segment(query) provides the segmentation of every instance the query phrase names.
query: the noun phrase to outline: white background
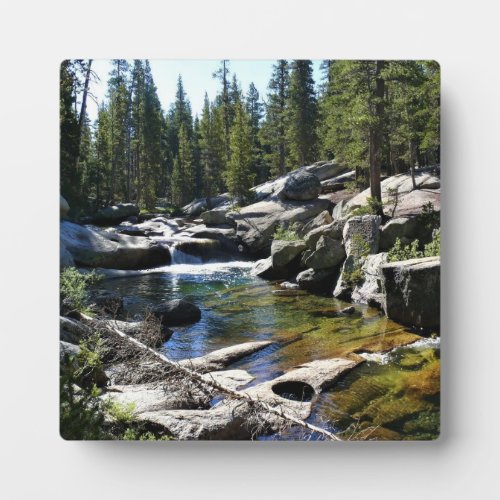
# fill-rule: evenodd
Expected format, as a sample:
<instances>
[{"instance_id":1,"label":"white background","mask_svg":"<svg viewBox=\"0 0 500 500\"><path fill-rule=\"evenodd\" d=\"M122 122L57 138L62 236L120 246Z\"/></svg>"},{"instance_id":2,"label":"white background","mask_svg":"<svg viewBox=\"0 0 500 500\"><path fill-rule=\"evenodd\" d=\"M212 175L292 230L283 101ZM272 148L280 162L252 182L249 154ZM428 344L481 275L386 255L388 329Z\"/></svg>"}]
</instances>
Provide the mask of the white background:
<instances>
[{"instance_id":1,"label":"white background","mask_svg":"<svg viewBox=\"0 0 500 500\"><path fill-rule=\"evenodd\" d=\"M499 266L494 264L499 252L499 141L500 45L496 2L382 1L214 1L196 2L98 1L21 1L0 3L0 128L1 278L0 433L0 497L7 499L96 499L307 498L461 499L498 496L498 436ZM116 58L436 58L442 67L443 155L443 404L442 437L435 443L94 443L64 442L58 436L58 303L58 64L63 58Z\"/></svg>"}]
</instances>

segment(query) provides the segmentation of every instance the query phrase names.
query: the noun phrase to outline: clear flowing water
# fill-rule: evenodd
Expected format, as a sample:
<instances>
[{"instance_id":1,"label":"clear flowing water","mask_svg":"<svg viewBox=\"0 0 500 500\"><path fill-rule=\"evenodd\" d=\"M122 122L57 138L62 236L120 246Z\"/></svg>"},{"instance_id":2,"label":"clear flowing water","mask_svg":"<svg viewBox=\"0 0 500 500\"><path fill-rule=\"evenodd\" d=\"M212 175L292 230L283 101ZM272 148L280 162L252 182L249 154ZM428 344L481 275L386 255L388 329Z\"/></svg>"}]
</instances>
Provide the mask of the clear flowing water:
<instances>
[{"instance_id":1,"label":"clear flowing water","mask_svg":"<svg viewBox=\"0 0 500 500\"><path fill-rule=\"evenodd\" d=\"M243 342L259 340L274 340L274 344L230 366L245 369L255 377L253 384L268 380L299 364L317 359L362 355L366 361L347 374L332 389L315 398L310 421L324 427L353 434L353 438L384 439L433 439L439 435L439 339L423 338L387 318L376 309L358 305L352 316L338 316L338 311L348 305L333 298L309 294L296 296L280 296L272 293L277 286L250 275L251 263L245 262L198 264L176 264L142 275L106 280L98 286L117 291L124 297L127 313L130 317L139 316L147 306L175 298L186 298L199 306L202 312L201 321L192 325L174 328L174 334L162 349L173 360L204 355L211 351Z\"/></svg>"}]
</instances>

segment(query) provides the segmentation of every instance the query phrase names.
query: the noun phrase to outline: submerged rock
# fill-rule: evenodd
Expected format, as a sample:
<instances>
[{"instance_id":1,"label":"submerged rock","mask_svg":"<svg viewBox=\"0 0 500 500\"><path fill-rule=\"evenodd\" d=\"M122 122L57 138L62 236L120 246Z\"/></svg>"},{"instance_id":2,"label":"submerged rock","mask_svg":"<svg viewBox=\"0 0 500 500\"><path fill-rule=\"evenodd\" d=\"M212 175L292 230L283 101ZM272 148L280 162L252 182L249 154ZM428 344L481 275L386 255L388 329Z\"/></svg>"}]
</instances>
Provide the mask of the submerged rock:
<instances>
[{"instance_id":1,"label":"submerged rock","mask_svg":"<svg viewBox=\"0 0 500 500\"><path fill-rule=\"evenodd\" d=\"M184 299L174 299L155 306L152 309L153 314L158 317L163 325L167 326L171 326L194 323L201 319L201 310L194 304Z\"/></svg>"},{"instance_id":2,"label":"submerged rock","mask_svg":"<svg viewBox=\"0 0 500 500\"><path fill-rule=\"evenodd\" d=\"M253 342L248 342L220 349L207 354L204 356L196 358L192 358L180 361L181 365L194 370L202 372L207 372L221 369L274 343L271 341L255 341Z\"/></svg>"},{"instance_id":3,"label":"submerged rock","mask_svg":"<svg viewBox=\"0 0 500 500\"><path fill-rule=\"evenodd\" d=\"M426 328L434 328L440 326L440 257L430 257L429 258L415 259L404 261L388 263L381 266L382 278L382 285L384 297L383 307L386 314L389 318L405 325Z\"/></svg>"},{"instance_id":4,"label":"submerged rock","mask_svg":"<svg viewBox=\"0 0 500 500\"><path fill-rule=\"evenodd\" d=\"M304 170L299 170L292 173L285 182L283 190L283 195L286 199L293 200L304 201L316 199L319 195L321 190L321 184L319 178L315 175Z\"/></svg>"}]
</instances>

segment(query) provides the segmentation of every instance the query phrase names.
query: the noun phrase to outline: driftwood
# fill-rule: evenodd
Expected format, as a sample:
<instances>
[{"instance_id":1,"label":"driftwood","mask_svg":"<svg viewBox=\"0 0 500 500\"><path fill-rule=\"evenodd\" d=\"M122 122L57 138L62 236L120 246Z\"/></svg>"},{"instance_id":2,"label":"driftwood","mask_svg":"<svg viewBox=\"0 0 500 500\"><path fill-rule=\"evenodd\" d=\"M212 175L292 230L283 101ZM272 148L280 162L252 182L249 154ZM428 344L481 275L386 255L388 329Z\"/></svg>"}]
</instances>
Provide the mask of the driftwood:
<instances>
[{"instance_id":1,"label":"driftwood","mask_svg":"<svg viewBox=\"0 0 500 500\"><path fill-rule=\"evenodd\" d=\"M163 364L181 373L190 379L195 381L201 385L217 391L225 395L231 399L248 403L257 407L290 423L298 426L320 435L326 439L336 441L342 441L339 437L329 431L308 423L288 413L281 408L273 406L254 398L249 394L245 392L240 392L227 387L219 383L214 378L208 378L186 366L172 360L136 339L131 337L120 330L110 322L106 322L105 328L128 343L150 355ZM98 323L96 320L82 313L81 318L90 323Z\"/></svg>"}]
</instances>

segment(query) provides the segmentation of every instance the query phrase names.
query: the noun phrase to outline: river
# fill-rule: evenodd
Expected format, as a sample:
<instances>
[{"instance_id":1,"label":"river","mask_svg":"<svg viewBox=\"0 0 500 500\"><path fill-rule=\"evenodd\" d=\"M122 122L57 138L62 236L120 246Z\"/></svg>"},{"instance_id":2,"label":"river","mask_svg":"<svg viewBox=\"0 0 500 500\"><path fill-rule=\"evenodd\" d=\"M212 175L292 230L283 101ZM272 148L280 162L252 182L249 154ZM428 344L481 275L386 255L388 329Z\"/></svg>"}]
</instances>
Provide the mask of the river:
<instances>
[{"instance_id":1,"label":"river","mask_svg":"<svg viewBox=\"0 0 500 500\"><path fill-rule=\"evenodd\" d=\"M174 334L161 348L167 356L176 360L203 355L217 349L253 340L272 340L276 343L242 360L230 367L245 369L255 377L252 385L275 377L303 362L358 353L367 360L337 382L333 388L315 398L310 422L336 432L344 432L343 437L378 439L434 439L439 435L440 363L439 337L420 337L406 328L388 319L378 310L362 305L355 305L356 312L350 316L339 316L337 312L348 305L329 296L304 295L296 296L280 296L273 293L277 286L249 274L253 263L245 262L215 263L193 263L174 264L148 274L104 280L99 286L122 294L129 319L139 317L147 306L175 298L186 298L199 306L202 312L201 320L197 324L174 328ZM288 439L296 437L291 430L287 435L263 437L259 439ZM191 261L178 255L176 261Z\"/></svg>"}]
</instances>

